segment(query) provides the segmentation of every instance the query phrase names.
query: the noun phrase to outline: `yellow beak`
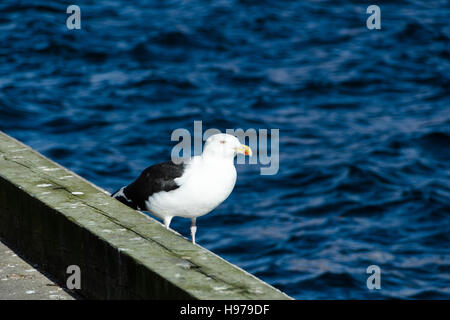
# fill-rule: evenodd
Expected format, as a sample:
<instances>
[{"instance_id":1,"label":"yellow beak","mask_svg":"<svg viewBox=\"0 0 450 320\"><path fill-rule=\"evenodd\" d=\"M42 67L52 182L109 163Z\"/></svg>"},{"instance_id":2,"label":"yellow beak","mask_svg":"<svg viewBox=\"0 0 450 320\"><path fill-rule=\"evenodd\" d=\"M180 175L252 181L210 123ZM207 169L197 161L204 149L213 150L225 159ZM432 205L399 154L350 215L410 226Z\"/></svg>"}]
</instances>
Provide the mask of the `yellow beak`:
<instances>
[{"instance_id":1,"label":"yellow beak","mask_svg":"<svg viewBox=\"0 0 450 320\"><path fill-rule=\"evenodd\" d=\"M242 145L236 149L237 154L238 153L241 153L248 156L252 156L252 151L250 147L246 145Z\"/></svg>"}]
</instances>

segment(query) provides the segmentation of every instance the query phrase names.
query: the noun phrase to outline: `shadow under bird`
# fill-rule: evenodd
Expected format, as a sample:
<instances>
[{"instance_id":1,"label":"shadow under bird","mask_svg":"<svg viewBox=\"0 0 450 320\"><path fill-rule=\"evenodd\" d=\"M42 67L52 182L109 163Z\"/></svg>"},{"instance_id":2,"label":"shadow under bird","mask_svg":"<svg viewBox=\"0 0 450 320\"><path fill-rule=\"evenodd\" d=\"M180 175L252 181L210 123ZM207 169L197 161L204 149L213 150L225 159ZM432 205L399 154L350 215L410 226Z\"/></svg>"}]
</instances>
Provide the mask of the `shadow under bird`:
<instances>
[{"instance_id":1,"label":"shadow under bird","mask_svg":"<svg viewBox=\"0 0 450 320\"><path fill-rule=\"evenodd\" d=\"M135 181L112 194L113 197L131 208L143 211L147 211L163 220L167 230L173 217L177 216L191 219L191 225L190 229L193 243L195 244L196 224L196 218L210 212L228 198L235 185L237 175L234 163L235 156L239 153L250 156L252 152L248 146L241 144L236 137L228 134L216 134L209 137L206 141L202 155L193 157L179 164L169 161L153 165L145 169Z\"/></svg>"}]
</instances>

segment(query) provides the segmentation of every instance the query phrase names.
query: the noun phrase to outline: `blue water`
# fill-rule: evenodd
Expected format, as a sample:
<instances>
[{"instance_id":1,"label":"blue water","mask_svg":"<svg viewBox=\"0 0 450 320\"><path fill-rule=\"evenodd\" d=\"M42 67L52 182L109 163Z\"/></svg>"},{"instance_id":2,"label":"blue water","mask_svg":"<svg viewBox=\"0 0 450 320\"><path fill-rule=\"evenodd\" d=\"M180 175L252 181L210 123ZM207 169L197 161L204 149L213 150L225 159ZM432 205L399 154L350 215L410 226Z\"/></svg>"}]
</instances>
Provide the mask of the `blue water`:
<instances>
[{"instance_id":1,"label":"blue water","mask_svg":"<svg viewBox=\"0 0 450 320\"><path fill-rule=\"evenodd\" d=\"M449 1L380 1L382 30L367 30L366 25L368 1L287 1L275 0L167 1L121 0L99 1L75 1L81 8L81 30L67 30L66 9L73 1L21 1L1 0L0 5L0 129L13 136L107 190L112 191L130 182L147 166L170 158L171 149L177 143L170 140L171 131L180 128L193 129L193 120L203 120L203 129L252 128L280 129L280 168L276 175L260 176L260 165L238 165L238 180L232 195L216 210L198 220L197 240L202 245L298 299L323 299L450 298L450 99L449 92L450 56ZM381 289L371 291L366 286L366 268L373 264L381 267ZM171 227L188 237L189 220L174 218Z\"/></svg>"}]
</instances>

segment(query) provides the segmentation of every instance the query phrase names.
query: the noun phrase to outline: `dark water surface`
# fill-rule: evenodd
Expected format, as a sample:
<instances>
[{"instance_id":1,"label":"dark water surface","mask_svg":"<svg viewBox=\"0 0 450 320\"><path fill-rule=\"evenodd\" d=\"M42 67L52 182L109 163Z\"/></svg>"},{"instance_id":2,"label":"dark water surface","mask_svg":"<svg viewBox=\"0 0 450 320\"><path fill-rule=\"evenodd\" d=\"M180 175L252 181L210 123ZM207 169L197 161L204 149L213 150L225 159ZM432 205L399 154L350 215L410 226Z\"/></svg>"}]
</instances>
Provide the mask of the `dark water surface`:
<instances>
[{"instance_id":1,"label":"dark water surface","mask_svg":"<svg viewBox=\"0 0 450 320\"><path fill-rule=\"evenodd\" d=\"M132 180L148 165L168 159L175 142L170 141L171 132L178 128L193 129L193 120L203 120L203 128L280 129L280 169L277 175L261 176L258 165L238 165L238 182L229 199L207 216L198 219L197 242L296 298L310 299L325 298L450 298L450 194L449 1L380 1L382 30L367 30L366 25L368 1L283 1L279 0L165 1L75 1L81 7L82 30L66 29L68 1L1 1L0 5L0 129L22 141L107 190L112 191ZM382 269L381 290L369 291L366 286L366 268L374 263ZM189 233L189 220L175 218L171 226L185 235Z\"/></svg>"}]
</instances>

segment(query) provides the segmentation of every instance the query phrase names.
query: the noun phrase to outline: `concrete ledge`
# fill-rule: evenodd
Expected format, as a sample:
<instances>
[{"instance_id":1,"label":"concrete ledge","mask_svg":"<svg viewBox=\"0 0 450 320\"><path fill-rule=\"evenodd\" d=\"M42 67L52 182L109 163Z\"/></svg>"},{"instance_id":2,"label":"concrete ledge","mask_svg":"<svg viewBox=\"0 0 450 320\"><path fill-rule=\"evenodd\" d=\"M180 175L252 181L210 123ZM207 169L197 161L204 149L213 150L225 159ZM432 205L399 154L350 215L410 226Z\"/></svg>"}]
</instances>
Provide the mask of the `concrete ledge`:
<instances>
[{"instance_id":1,"label":"concrete ledge","mask_svg":"<svg viewBox=\"0 0 450 320\"><path fill-rule=\"evenodd\" d=\"M131 209L110 197L108 193L0 131L0 236L19 249L22 254L65 286L68 275L66 271L69 265L78 265L81 270L81 289L75 292L87 298L102 299L291 299L283 293L205 249L190 242L174 232L166 230L159 222Z\"/></svg>"}]
</instances>

